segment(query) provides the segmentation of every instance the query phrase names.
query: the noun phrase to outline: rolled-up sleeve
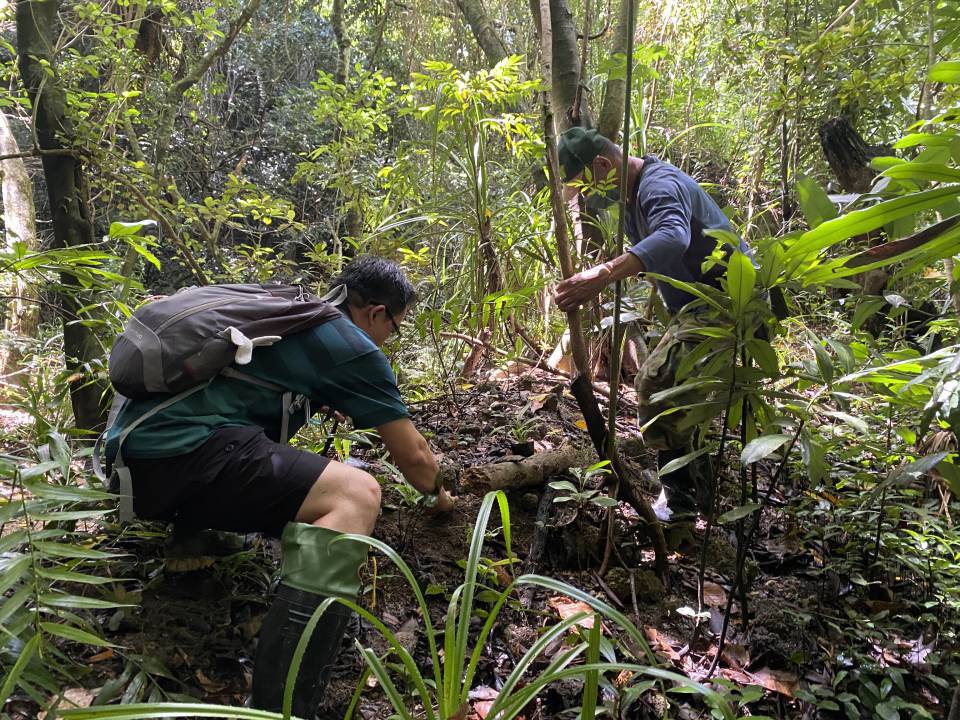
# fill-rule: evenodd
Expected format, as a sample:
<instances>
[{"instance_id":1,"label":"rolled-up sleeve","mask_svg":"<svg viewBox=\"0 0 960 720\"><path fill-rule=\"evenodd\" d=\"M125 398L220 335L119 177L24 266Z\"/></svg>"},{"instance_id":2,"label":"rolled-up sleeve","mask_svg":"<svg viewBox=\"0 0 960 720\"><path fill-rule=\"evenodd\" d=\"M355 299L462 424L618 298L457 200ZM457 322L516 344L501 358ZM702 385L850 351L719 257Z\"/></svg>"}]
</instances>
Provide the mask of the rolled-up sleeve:
<instances>
[{"instance_id":1,"label":"rolled-up sleeve","mask_svg":"<svg viewBox=\"0 0 960 720\"><path fill-rule=\"evenodd\" d=\"M649 192L643 193L636 211L640 217L645 218L646 234L644 238L631 247L629 251L641 261L647 271L664 274L680 260L689 247L691 235L691 210L689 202L682 188L671 178L657 183Z\"/></svg>"}]
</instances>

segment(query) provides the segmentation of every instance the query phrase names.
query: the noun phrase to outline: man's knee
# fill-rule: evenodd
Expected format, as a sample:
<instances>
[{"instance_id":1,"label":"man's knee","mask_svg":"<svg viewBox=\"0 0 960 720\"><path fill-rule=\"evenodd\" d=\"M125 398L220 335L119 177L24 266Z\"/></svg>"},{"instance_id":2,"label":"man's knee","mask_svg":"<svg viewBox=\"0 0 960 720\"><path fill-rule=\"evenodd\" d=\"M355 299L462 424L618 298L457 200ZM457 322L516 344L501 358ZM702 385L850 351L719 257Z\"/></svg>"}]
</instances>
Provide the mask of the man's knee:
<instances>
[{"instance_id":1,"label":"man's knee","mask_svg":"<svg viewBox=\"0 0 960 720\"><path fill-rule=\"evenodd\" d=\"M359 504L375 518L379 513L381 498L381 488L379 483L375 477L364 471L358 471L359 475L355 481L355 487L350 489L350 494L356 498Z\"/></svg>"}]
</instances>

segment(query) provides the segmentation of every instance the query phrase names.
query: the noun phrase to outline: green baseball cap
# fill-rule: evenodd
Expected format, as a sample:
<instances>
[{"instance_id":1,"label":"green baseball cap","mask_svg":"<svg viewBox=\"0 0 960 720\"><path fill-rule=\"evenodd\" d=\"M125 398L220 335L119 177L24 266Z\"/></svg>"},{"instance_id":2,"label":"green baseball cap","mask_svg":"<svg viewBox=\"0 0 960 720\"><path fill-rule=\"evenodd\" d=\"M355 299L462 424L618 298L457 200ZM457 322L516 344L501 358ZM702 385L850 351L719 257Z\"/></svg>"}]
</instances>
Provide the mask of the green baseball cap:
<instances>
[{"instance_id":1,"label":"green baseball cap","mask_svg":"<svg viewBox=\"0 0 960 720\"><path fill-rule=\"evenodd\" d=\"M568 182L581 173L604 149L607 139L596 130L579 127L572 127L562 133L558 141L558 156L562 168L563 182Z\"/></svg>"}]
</instances>

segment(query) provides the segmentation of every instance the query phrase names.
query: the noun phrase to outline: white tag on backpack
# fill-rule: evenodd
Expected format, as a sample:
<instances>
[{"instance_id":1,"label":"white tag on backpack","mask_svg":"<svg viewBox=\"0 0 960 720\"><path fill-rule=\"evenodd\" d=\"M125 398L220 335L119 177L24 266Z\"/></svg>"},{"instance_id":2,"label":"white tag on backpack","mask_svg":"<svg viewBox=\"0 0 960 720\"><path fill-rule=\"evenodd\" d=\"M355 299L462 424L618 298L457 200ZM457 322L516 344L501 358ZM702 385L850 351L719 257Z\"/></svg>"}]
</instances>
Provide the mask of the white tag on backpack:
<instances>
[{"instance_id":1,"label":"white tag on backpack","mask_svg":"<svg viewBox=\"0 0 960 720\"><path fill-rule=\"evenodd\" d=\"M250 339L235 327L228 328L231 342L237 347L234 360L237 365L245 365L250 363L252 359L252 354L255 347L269 346L280 340L282 336L263 336Z\"/></svg>"}]
</instances>

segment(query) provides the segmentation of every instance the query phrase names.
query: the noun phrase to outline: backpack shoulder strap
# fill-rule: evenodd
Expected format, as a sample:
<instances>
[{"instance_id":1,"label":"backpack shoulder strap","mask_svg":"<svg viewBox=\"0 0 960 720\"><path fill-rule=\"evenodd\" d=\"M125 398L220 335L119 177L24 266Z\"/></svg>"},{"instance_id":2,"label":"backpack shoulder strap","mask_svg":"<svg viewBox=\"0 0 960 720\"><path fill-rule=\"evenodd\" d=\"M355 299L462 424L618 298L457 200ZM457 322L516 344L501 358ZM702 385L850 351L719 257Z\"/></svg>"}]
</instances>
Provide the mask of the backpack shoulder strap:
<instances>
[{"instance_id":1,"label":"backpack shoulder strap","mask_svg":"<svg viewBox=\"0 0 960 720\"><path fill-rule=\"evenodd\" d=\"M133 499L132 480L129 470L124 462L122 454L122 444L129 434L144 422L158 413L185 398L209 386L212 380L192 387L168 398L143 414L124 428L118 437L117 451L112 468L117 477L118 484L117 491L119 502L118 519L122 522L129 522L136 518L133 506Z\"/></svg>"}]
</instances>

